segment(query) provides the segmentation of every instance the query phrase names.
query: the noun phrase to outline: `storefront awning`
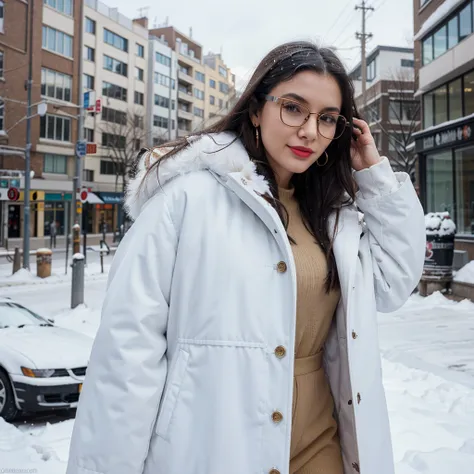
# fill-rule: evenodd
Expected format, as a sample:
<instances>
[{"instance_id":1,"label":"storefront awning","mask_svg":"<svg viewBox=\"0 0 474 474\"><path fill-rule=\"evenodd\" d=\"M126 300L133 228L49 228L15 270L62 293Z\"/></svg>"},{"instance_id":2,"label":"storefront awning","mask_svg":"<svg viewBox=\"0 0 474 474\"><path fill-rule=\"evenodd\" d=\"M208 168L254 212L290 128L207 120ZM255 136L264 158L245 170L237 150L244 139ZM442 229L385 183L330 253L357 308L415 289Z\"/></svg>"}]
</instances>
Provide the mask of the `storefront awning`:
<instances>
[{"instance_id":1,"label":"storefront awning","mask_svg":"<svg viewBox=\"0 0 474 474\"><path fill-rule=\"evenodd\" d=\"M103 204L104 201L99 198L95 193L89 192L88 195L86 202L90 204Z\"/></svg>"}]
</instances>

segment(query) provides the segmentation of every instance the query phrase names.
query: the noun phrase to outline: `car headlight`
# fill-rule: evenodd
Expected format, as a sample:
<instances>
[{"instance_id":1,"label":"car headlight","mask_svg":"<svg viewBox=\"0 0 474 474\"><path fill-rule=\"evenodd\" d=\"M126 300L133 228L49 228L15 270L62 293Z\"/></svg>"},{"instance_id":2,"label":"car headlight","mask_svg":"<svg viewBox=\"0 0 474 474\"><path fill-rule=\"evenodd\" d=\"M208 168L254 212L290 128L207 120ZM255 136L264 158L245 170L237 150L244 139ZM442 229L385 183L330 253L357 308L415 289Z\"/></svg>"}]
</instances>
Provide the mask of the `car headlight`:
<instances>
[{"instance_id":1,"label":"car headlight","mask_svg":"<svg viewBox=\"0 0 474 474\"><path fill-rule=\"evenodd\" d=\"M54 374L55 370L56 369L32 369L24 367L21 367L22 372L25 376L29 377L38 378L46 378L50 377Z\"/></svg>"}]
</instances>

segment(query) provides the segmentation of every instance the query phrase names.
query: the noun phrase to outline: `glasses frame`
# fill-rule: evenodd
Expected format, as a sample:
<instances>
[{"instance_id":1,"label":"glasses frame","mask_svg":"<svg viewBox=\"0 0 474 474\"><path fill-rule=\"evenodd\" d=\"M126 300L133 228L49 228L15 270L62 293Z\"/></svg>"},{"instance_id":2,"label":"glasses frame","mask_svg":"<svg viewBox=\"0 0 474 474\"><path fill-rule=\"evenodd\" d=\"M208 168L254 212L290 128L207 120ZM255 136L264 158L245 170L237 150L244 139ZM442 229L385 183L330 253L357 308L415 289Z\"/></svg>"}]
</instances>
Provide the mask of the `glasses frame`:
<instances>
[{"instance_id":1,"label":"glasses frame","mask_svg":"<svg viewBox=\"0 0 474 474\"><path fill-rule=\"evenodd\" d=\"M340 138L344 133L347 127L350 127L350 123L348 121L343 115L326 113L314 112L310 112L306 105L302 104L295 99L283 98L271 95L264 95L262 96L266 101L280 104L280 119L283 124L289 127L294 128L301 128L306 124L312 114L317 116L317 130L319 135L326 139L331 140L336 140ZM283 121L282 115L283 111L282 105L286 102L294 103L306 108L308 110L308 114L301 125L289 125ZM320 118L323 115L334 115L345 121L341 132L337 137L329 138L324 136L319 130Z\"/></svg>"}]
</instances>

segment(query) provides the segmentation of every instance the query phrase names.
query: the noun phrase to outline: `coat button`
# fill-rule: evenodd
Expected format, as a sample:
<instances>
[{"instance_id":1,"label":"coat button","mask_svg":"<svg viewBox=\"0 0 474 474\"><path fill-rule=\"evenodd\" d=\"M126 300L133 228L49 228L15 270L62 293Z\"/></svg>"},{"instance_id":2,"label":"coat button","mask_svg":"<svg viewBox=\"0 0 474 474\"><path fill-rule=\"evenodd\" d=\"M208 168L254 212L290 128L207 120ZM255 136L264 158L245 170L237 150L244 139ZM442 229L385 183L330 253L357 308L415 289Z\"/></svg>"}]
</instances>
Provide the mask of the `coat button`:
<instances>
[{"instance_id":1,"label":"coat button","mask_svg":"<svg viewBox=\"0 0 474 474\"><path fill-rule=\"evenodd\" d=\"M274 411L272 415L272 419L274 423L279 423L283 420L283 416L281 412L277 411Z\"/></svg>"},{"instance_id":2,"label":"coat button","mask_svg":"<svg viewBox=\"0 0 474 474\"><path fill-rule=\"evenodd\" d=\"M274 468L270 470L269 473L270 474L281 474L279 470Z\"/></svg>"},{"instance_id":3,"label":"coat button","mask_svg":"<svg viewBox=\"0 0 474 474\"><path fill-rule=\"evenodd\" d=\"M277 265L277 271L280 273L285 273L287 270L287 265L284 261L280 261Z\"/></svg>"},{"instance_id":4,"label":"coat button","mask_svg":"<svg viewBox=\"0 0 474 474\"><path fill-rule=\"evenodd\" d=\"M359 336L358 335L353 329L352 334L352 338L355 339Z\"/></svg>"},{"instance_id":5,"label":"coat button","mask_svg":"<svg viewBox=\"0 0 474 474\"><path fill-rule=\"evenodd\" d=\"M286 355L286 351L285 347L280 345L276 347L274 352L277 358L282 358Z\"/></svg>"}]
</instances>

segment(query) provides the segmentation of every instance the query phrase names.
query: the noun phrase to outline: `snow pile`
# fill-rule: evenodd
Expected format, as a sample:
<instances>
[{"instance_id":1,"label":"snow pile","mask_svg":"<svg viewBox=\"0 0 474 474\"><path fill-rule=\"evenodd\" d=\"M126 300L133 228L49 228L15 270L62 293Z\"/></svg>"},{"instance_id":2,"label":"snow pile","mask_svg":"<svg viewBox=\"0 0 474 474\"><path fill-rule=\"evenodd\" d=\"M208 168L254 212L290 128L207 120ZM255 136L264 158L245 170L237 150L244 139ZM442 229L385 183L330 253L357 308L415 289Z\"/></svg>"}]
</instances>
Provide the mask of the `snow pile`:
<instances>
[{"instance_id":1,"label":"snow pile","mask_svg":"<svg viewBox=\"0 0 474 474\"><path fill-rule=\"evenodd\" d=\"M423 24L418 32L414 37L414 41L416 41L423 37L429 30L452 12L458 5L462 4L466 0L445 0L427 19Z\"/></svg>"},{"instance_id":2,"label":"snow pile","mask_svg":"<svg viewBox=\"0 0 474 474\"><path fill-rule=\"evenodd\" d=\"M473 284L474 286L474 260L473 260L459 270L456 274L454 278L455 281Z\"/></svg>"},{"instance_id":3,"label":"snow pile","mask_svg":"<svg viewBox=\"0 0 474 474\"><path fill-rule=\"evenodd\" d=\"M100 324L101 308L91 308L85 305L80 305L72 310L68 309L60 312L54 315L54 324L61 327L82 333L90 337L94 338L96 334Z\"/></svg>"},{"instance_id":4,"label":"snow pile","mask_svg":"<svg viewBox=\"0 0 474 474\"><path fill-rule=\"evenodd\" d=\"M429 213L425 216L425 220L426 234L436 236L444 236L455 235L456 231L456 227L450 216L448 212L440 212L436 213Z\"/></svg>"}]
</instances>

